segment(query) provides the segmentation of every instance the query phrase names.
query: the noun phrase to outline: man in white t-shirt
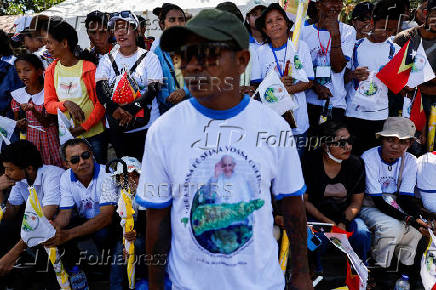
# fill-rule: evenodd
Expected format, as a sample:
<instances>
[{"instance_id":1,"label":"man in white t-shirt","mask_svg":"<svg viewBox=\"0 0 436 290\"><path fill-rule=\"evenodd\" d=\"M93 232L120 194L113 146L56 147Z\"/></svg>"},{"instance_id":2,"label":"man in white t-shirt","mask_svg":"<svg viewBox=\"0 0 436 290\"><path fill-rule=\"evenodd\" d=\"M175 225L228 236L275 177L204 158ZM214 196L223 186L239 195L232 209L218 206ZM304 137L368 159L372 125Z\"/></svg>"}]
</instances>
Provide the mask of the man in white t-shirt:
<instances>
[{"instance_id":1,"label":"man in white t-shirt","mask_svg":"<svg viewBox=\"0 0 436 290\"><path fill-rule=\"evenodd\" d=\"M120 235L113 235L112 220L116 205L116 201L101 202L103 196L116 196L117 190L110 174L106 173L105 166L95 162L91 146L85 139L70 139L61 148L62 156L66 163L68 170L64 172L60 180L60 210L54 221L57 234L44 245L48 247L61 246L67 248L65 252L69 253L68 260L71 264L78 261L74 259L83 259L72 254L76 251L69 250L70 247L85 251L86 255L100 255L95 250L111 249ZM96 247L88 247L81 243L84 239L88 241ZM112 266L112 272L119 265L115 262ZM113 225L114 229L118 229L118 225ZM67 266L71 266L67 261Z\"/></svg>"},{"instance_id":2,"label":"man in white t-shirt","mask_svg":"<svg viewBox=\"0 0 436 290\"><path fill-rule=\"evenodd\" d=\"M374 240L372 255L377 265L383 268L389 267L395 252L398 257L400 263L406 266L413 265L416 252L416 247L421 237L421 233L428 235L427 225L419 216L424 213L415 206L413 200L416 181L417 166L415 157L407 152L416 130L413 122L406 118L400 117L390 117L386 121L381 132L377 132L377 137L381 139L382 146L373 148L365 152L362 156L365 164L366 186L364 203L360 213L361 217L369 228L374 230Z\"/></svg>"},{"instance_id":3,"label":"man in white t-shirt","mask_svg":"<svg viewBox=\"0 0 436 290\"><path fill-rule=\"evenodd\" d=\"M29 186L33 186L36 191L44 213L46 218L52 219L57 212L60 200L60 178L65 169L49 165L43 165L41 156L35 145L28 141L21 140L2 148L1 158L5 169L5 174L9 180L15 183L11 190L0 228L1 242L0 276L4 275L10 271L18 258L27 247L24 241L20 240L11 249L10 241L18 240L21 221L19 215L20 207L25 204L29 195ZM12 223L17 228L11 228Z\"/></svg>"},{"instance_id":4,"label":"man in white t-shirt","mask_svg":"<svg viewBox=\"0 0 436 290\"><path fill-rule=\"evenodd\" d=\"M291 256L292 278L289 284L297 289L312 289L312 284L308 273L305 211L301 196L305 190L300 163L295 147L277 143L281 132L290 132L290 127L280 116L260 103L240 94L240 76L249 61L249 36L242 24L235 15L214 9L204 9L184 27L171 27L163 33L160 44L163 50L170 51L180 50L182 71L193 98L176 105L158 119L151 127L148 133L136 199L139 204L147 208L147 254L154 259L149 267L149 289L163 289L165 266L157 263L161 257L168 257L168 270L173 289L283 289L285 285L284 275L279 266L277 242L273 238L272 197L280 201L280 206L291 241ZM267 132L271 137L269 141L258 136L258 132Z\"/></svg>"},{"instance_id":5,"label":"man in white t-shirt","mask_svg":"<svg viewBox=\"0 0 436 290\"><path fill-rule=\"evenodd\" d=\"M320 116L327 99L330 99L330 104L332 107L331 115L333 120L340 121L345 121L346 98L346 92L344 84L344 75L347 63L351 59L356 38L356 32L353 27L338 21L338 16L342 9L342 1L338 0L321 0L316 3L319 13L319 19L317 23L310 26L303 26L300 38L308 44L312 58L315 75L315 80L313 89L306 91L310 127L317 128Z\"/></svg>"}]
</instances>

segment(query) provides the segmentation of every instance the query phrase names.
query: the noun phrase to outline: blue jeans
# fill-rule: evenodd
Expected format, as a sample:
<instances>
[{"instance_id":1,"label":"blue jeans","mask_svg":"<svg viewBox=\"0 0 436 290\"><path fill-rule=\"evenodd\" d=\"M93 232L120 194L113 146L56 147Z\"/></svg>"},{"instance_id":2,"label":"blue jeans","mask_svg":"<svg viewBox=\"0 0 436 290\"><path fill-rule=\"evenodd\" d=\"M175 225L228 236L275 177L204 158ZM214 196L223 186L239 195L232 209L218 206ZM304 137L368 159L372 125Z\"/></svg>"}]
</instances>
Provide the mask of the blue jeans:
<instances>
[{"instance_id":1,"label":"blue jeans","mask_svg":"<svg viewBox=\"0 0 436 290\"><path fill-rule=\"evenodd\" d=\"M102 164L106 164L107 162L107 156L108 142L106 136L106 132L104 132L88 138L87 137L87 141L91 144L93 153L95 157L97 163Z\"/></svg>"},{"instance_id":2,"label":"blue jeans","mask_svg":"<svg viewBox=\"0 0 436 290\"><path fill-rule=\"evenodd\" d=\"M353 232L353 235L348 239L353 249L360 258L366 265L367 257L371 247L371 233L365 224L363 220L359 218L355 218L348 226L347 231ZM323 267L321 261L321 256L324 255L330 243L329 239L321 232L317 232L316 235L321 240L321 244L315 252L316 260L316 272L323 272Z\"/></svg>"}]
</instances>

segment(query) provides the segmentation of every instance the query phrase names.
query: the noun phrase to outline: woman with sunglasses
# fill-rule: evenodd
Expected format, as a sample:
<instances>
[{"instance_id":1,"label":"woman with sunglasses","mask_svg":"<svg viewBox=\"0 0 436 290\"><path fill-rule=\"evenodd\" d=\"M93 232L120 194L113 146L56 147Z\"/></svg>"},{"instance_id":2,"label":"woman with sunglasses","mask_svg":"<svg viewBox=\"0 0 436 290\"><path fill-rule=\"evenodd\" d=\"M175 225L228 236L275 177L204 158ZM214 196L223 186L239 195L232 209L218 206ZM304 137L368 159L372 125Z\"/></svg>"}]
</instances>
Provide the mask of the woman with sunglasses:
<instances>
[{"instance_id":1,"label":"woman with sunglasses","mask_svg":"<svg viewBox=\"0 0 436 290\"><path fill-rule=\"evenodd\" d=\"M162 81L162 69L157 56L153 53L137 46L137 40L139 36L139 22L135 14L129 11L113 13L108 25L114 29L114 35L118 44L118 49L114 49L100 60L96 73L96 85L97 95L100 101L106 108L106 115L109 125L110 140L118 157L129 156L142 160L147 129L160 115L157 101L157 97Z\"/></svg>"},{"instance_id":2,"label":"woman with sunglasses","mask_svg":"<svg viewBox=\"0 0 436 290\"><path fill-rule=\"evenodd\" d=\"M177 56L171 55L167 52L163 51L160 46L160 39L158 38L153 43L151 50L158 56L162 69L165 82L164 85L160 91L158 96L159 108L160 113L162 114L174 105L180 102L189 96L189 91L184 82L184 80L179 67ZM184 11L177 5L168 3L164 3L163 6L153 9L153 14L158 16L160 29L164 30L174 26L184 26L186 22L186 17Z\"/></svg>"},{"instance_id":3,"label":"woman with sunglasses","mask_svg":"<svg viewBox=\"0 0 436 290\"><path fill-rule=\"evenodd\" d=\"M267 7L256 21L256 26L263 34L267 42L256 50L256 54L251 56L253 60L251 71L251 84L256 87L267 75L270 70L274 70L279 76L289 94L294 95L299 107L293 113L295 120L294 124L292 124L294 137L297 141L297 150L301 157L305 149L301 140L305 141L306 135L309 125L307 110L305 90L309 89L313 83L309 80L314 78L312 62L309 49L306 43L300 40L297 52L291 40L291 34L290 30L293 24L279 4L273 3Z\"/></svg>"},{"instance_id":4,"label":"woman with sunglasses","mask_svg":"<svg viewBox=\"0 0 436 290\"><path fill-rule=\"evenodd\" d=\"M48 35L46 47L50 54L56 59L47 69L45 73L44 88L44 105L48 113L58 115L58 109L74 121L74 127L69 130L74 137L81 137L86 138L93 147L96 159L100 163L105 163L107 152L107 145L104 135L104 126L102 120L104 115L105 109L99 102L96 95L95 84L95 76L96 66L94 65L95 57L86 51L80 51L78 44L78 36L76 30L64 20L56 20L54 19L46 23Z\"/></svg>"},{"instance_id":5,"label":"woman with sunglasses","mask_svg":"<svg viewBox=\"0 0 436 290\"><path fill-rule=\"evenodd\" d=\"M362 260L366 261L367 255L371 245L371 235L363 220L357 217L363 202L365 186L365 173L362 160L351 154L352 140L346 125L335 121L327 121L321 125L318 140L321 145L317 150L306 153L302 161L303 172L307 187L304 199L309 220L335 225L340 228L355 233L349 239L351 245ZM316 272L323 272L320 258L330 241L322 234L318 234L323 243L316 254Z\"/></svg>"}]
</instances>

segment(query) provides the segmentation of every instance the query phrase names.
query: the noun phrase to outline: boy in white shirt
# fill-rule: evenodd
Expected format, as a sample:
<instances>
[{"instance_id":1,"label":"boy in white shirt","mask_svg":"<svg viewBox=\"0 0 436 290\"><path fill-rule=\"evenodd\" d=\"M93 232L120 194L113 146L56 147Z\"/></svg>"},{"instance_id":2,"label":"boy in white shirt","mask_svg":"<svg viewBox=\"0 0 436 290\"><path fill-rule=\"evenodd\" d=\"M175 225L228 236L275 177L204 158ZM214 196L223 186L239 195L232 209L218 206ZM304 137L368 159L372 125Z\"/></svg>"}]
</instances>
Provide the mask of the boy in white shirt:
<instances>
[{"instance_id":1,"label":"boy in white shirt","mask_svg":"<svg viewBox=\"0 0 436 290\"><path fill-rule=\"evenodd\" d=\"M352 62L352 70L348 72L354 89L350 89L350 95L347 101L347 107L346 114L351 133L357 138L353 151L355 155L360 155L365 151L377 145L375 134L381 130L384 122L388 117L389 113L388 94L388 88L375 76L393 57L401 48L388 39L396 32L402 10L396 7L394 1L378 1L373 11L372 17L374 25L372 31L367 37L357 40L354 50Z\"/></svg>"}]
</instances>

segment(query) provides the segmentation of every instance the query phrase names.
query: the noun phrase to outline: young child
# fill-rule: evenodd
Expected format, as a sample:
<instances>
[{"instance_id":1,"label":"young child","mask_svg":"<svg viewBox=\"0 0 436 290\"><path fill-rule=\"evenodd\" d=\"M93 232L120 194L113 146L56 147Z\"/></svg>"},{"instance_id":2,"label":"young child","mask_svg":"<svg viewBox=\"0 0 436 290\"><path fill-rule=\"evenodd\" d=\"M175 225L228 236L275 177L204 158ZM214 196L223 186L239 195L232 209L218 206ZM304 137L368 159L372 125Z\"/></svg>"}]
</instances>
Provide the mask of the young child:
<instances>
[{"instance_id":1,"label":"young child","mask_svg":"<svg viewBox=\"0 0 436 290\"><path fill-rule=\"evenodd\" d=\"M44 164L62 167L62 161L59 150L60 146L57 126L56 123L56 116L50 115L45 111L44 105L43 74L44 71L42 61L34 54L25 54L15 59L15 67L19 77L26 86L14 91L11 94L13 98L11 104L15 120L17 120L17 127L21 129L26 129L27 135L26 139L34 144L41 153ZM24 119L18 120L20 110L24 111L26 116Z\"/></svg>"}]
</instances>

